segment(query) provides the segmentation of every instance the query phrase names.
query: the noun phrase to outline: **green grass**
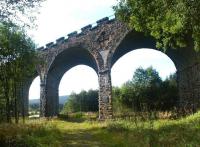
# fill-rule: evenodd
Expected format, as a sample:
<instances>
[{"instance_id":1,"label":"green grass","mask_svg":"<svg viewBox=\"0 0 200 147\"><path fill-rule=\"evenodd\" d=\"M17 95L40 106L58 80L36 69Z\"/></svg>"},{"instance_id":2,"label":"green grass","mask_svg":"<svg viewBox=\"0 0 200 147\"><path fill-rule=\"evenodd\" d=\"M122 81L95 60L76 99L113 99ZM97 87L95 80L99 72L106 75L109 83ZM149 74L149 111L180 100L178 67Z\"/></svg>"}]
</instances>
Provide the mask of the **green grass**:
<instances>
[{"instance_id":1,"label":"green grass","mask_svg":"<svg viewBox=\"0 0 200 147\"><path fill-rule=\"evenodd\" d=\"M86 146L91 147L95 146L112 147L151 147L149 146L155 147L159 146L168 147L196 147L200 146L200 112L196 113L196 114L183 118L176 120L161 120L141 122L142 121L134 121L134 119L126 120L115 120L102 122L94 121L66 121L57 119L47 120L30 120L26 121L26 124L21 124L17 125L13 124L0 124L0 146L17 146L21 147L26 146L30 147L41 146L51 147Z\"/></svg>"}]
</instances>

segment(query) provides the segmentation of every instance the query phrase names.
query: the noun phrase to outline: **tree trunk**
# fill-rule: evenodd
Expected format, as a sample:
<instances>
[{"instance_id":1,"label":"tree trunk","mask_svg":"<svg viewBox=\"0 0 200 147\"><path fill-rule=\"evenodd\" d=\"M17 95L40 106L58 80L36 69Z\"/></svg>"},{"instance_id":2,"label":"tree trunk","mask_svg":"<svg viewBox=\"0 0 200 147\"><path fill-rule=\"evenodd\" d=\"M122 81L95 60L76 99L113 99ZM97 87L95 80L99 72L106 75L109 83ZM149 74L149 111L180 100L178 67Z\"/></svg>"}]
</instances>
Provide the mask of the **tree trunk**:
<instances>
[{"instance_id":1,"label":"tree trunk","mask_svg":"<svg viewBox=\"0 0 200 147\"><path fill-rule=\"evenodd\" d=\"M17 97L18 99L17 90L17 85L16 80L12 81L14 82L13 85L14 85L13 90L14 90L13 93L14 102L15 114L15 122L17 125L19 121L18 112L18 102Z\"/></svg>"},{"instance_id":2,"label":"tree trunk","mask_svg":"<svg viewBox=\"0 0 200 147\"><path fill-rule=\"evenodd\" d=\"M8 93L9 92L5 91L6 105L6 119L7 123L10 123L11 122L10 113L10 103Z\"/></svg>"}]
</instances>

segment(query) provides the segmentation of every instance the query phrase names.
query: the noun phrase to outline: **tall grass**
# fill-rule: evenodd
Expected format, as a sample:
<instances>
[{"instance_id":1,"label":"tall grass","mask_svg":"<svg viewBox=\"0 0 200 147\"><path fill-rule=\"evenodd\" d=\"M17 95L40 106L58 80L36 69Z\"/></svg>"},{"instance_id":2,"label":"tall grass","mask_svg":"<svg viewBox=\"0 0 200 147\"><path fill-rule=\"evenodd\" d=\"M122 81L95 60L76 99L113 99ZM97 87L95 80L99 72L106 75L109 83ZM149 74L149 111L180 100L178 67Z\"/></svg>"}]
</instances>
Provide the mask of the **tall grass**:
<instances>
[{"instance_id":1,"label":"tall grass","mask_svg":"<svg viewBox=\"0 0 200 147\"><path fill-rule=\"evenodd\" d=\"M126 134L128 139L131 139L131 142L136 146L167 146L182 147L189 146L193 147L200 146L200 112L196 113L187 117L174 120L164 119L166 120L161 120L139 121L135 121L134 119L113 121L108 123L107 128L110 132L121 132L124 134Z\"/></svg>"},{"instance_id":2,"label":"tall grass","mask_svg":"<svg viewBox=\"0 0 200 147\"><path fill-rule=\"evenodd\" d=\"M34 146L32 147L38 146L42 146L40 145L44 144L48 145L49 144L54 140L61 135L60 131L56 128L55 124L48 122L44 120L38 120L36 121L31 121L25 124L1 124L0 127L0 146L7 146L9 147L18 146L16 147L20 146L24 147L25 146L29 147Z\"/></svg>"},{"instance_id":3,"label":"tall grass","mask_svg":"<svg viewBox=\"0 0 200 147\"><path fill-rule=\"evenodd\" d=\"M28 121L24 124L0 124L0 146L2 147L6 146L15 147L24 147L51 146L55 147L64 146L90 146L88 147L97 146L108 146L130 147L134 146L139 147L148 147L152 146L155 147L160 146L179 147L193 147L200 146L200 112L193 115L175 120L163 119L165 120L157 119L145 120L139 119L142 117L135 117L124 119L119 119L101 122L92 120L76 121L71 120L69 121L57 119L43 120L45 119L31 120Z\"/></svg>"}]
</instances>

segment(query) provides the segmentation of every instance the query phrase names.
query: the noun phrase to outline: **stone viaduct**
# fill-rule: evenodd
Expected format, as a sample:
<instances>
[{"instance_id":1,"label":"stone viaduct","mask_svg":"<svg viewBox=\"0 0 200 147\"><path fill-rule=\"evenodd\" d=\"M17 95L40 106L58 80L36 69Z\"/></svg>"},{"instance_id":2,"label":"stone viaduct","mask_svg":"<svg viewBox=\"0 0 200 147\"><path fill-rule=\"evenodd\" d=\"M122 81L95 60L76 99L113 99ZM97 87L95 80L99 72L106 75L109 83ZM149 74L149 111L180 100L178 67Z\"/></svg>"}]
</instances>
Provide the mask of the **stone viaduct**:
<instances>
[{"instance_id":1,"label":"stone viaduct","mask_svg":"<svg viewBox=\"0 0 200 147\"><path fill-rule=\"evenodd\" d=\"M82 28L80 33L75 32L68 34L68 38L61 37L54 42L49 43L44 47L38 48L39 55L42 61L37 67L37 73L40 77L41 82L40 87L40 111L42 117L50 117L58 115L58 89L60 81L64 73L74 66L81 64L87 65L95 70L98 76L99 82L99 119L105 119L112 118L112 94L111 73L111 69L114 63L122 56L132 50L143 48L147 48L156 49L155 42L153 38L145 36L143 33L139 33L130 29L123 23L115 19L110 19L107 17L96 22L96 26L89 25ZM195 52L193 48L192 44L186 48L176 49L168 49L165 53L175 64L177 72L179 90L180 104L183 105L190 103L195 104L199 104L200 98L200 54ZM28 93L30 85L33 79L25 85L24 96L25 106L28 111Z\"/></svg>"}]
</instances>

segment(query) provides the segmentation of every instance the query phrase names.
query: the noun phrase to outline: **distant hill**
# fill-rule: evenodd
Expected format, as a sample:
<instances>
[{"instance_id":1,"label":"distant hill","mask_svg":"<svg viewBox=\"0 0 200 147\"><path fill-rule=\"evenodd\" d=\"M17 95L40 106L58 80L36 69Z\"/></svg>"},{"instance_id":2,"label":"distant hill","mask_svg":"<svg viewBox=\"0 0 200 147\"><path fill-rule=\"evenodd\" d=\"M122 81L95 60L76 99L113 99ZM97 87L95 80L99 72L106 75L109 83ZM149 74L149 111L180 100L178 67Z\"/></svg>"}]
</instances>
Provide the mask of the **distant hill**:
<instances>
[{"instance_id":1,"label":"distant hill","mask_svg":"<svg viewBox=\"0 0 200 147\"><path fill-rule=\"evenodd\" d=\"M40 100L38 99L30 99L29 102L30 105L37 104L39 104Z\"/></svg>"},{"instance_id":2,"label":"distant hill","mask_svg":"<svg viewBox=\"0 0 200 147\"><path fill-rule=\"evenodd\" d=\"M63 104L68 100L69 96L65 95L67 96L60 96L59 99L59 104Z\"/></svg>"},{"instance_id":3,"label":"distant hill","mask_svg":"<svg viewBox=\"0 0 200 147\"><path fill-rule=\"evenodd\" d=\"M60 96L59 99L59 104L63 104L64 106L64 103L68 100L69 96L65 95L67 96ZM40 103L40 99L30 99L29 101L29 105L38 104Z\"/></svg>"}]
</instances>

